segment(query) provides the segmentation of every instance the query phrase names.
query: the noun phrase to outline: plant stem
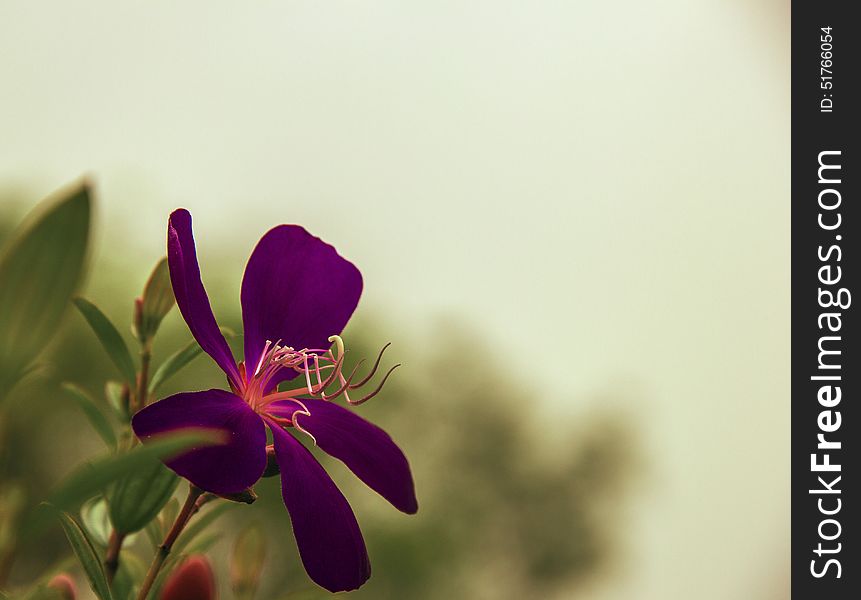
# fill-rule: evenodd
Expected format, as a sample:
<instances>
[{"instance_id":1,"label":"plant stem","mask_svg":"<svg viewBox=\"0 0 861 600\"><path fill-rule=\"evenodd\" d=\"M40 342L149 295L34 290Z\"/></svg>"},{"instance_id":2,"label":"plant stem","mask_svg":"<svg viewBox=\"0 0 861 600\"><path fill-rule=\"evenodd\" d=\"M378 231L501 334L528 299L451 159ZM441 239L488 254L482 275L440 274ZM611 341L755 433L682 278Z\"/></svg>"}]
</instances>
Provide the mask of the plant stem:
<instances>
[{"instance_id":1,"label":"plant stem","mask_svg":"<svg viewBox=\"0 0 861 600\"><path fill-rule=\"evenodd\" d=\"M149 370L151 359L151 349L149 343L142 346L140 354L141 366L137 379L137 389L131 400L131 413L136 412L146 405L149 376ZM120 557L120 552L125 536L112 529L105 555L104 562L108 583L112 583L119 567ZM133 446L135 442L134 436L130 435L128 439L129 446Z\"/></svg>"},{"instance_id":2,"label":"plant stem","mask_svg":"<svg viewBox=\"0 0 861 600\"><path fill-rule=\"evenodd\" d=\"M146 600L149 593L176 540L200 505L197 501L204 491L190 484L189 493L184 504L166 537L157 550L140 590L136 600Z\"/></svg>"},{"instance_id":3,"label":"plant stem","mask_svg":"<svg viewBox=\"0 0 861 600\"><path fill-rule=\"evenodd\" d=\"M112 583L119 566L120 551L126 534L119 534L116 530L112 530L109 540L104 561L108 583Z\"/></svg>"},{"instance_id":4,"label":"plant stem","mask_svg":"<svg viewBox=\"0 0 861 600\"><path fill-rule=\"evenodd\" d=\"M140 410L145 407L147 403L149 376L149 369L151 358L151 350L149 344L145 344L141 349L140 355L141 365L137 383L138 383L137 389L134 400L135 404L133 412Z\"/></svg>"}]
</instances>

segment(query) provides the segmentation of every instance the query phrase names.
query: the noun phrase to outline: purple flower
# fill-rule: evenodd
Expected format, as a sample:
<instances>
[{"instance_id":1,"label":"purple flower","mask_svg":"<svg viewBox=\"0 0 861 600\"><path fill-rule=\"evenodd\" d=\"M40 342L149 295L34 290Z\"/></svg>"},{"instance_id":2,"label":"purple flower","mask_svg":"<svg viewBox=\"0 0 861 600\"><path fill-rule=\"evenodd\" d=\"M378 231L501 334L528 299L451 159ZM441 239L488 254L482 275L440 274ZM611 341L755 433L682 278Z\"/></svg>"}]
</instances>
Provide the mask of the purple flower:
<instances>
[{"instance_id":1,"label":"purple flower","mask_svg":"<svg viewBox=\"0 0 861 600\"><path fill-rule=\"evenodd\" d=\"M413 482L407 459L386 432L330 400L342 395L354 405L377 393L382 385L363 399L351 400L348 393L374 375L354 384L342 371L344 351L339 335L358 303L362 288L361 273L330 246L295 224L275 227L260 239L246 266L241 292L244 333L244 362L237 364L217 324L200 277L189 212L181 208L171 215L168 225L168 261L176 302L195 339L226 373L231 391L216 389L175 394L143 409L134 416L132 426L141 441L169 431L189 427L217 428L229 432L229 441L223 445L192 450L165 464L199 488L221 495L239 493L257 482L268 465L266 428L270 429L282 482L282 492L305 568L313 580L331 592L356 589L370 577L370 564L360 529L348 502L319 463L288 430L308 434L321 449L342 461L355 475L400 510L410 514L418 511ZM279 392L278 383L302 376L298 388ZM337 382L338 391L328 395L324 391Z\"/></svg>"}]
</instances>

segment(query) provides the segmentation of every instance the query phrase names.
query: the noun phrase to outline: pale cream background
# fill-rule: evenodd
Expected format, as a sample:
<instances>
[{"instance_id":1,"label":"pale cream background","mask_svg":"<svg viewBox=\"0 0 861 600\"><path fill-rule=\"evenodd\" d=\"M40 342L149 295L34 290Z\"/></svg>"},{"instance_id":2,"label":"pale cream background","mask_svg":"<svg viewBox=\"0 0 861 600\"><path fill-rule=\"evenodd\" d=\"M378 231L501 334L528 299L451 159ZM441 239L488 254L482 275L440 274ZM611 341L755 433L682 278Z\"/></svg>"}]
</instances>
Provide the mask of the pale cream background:
<instances>
[{"instance_id":1,"label":"pale cream background","mask_svg":"<svg viewBox=\"0 0 861 600\"><path fill-rule=\"evenodd\" d=\"M655 2L397 1L147 2L42 2L6 0L0 6L0 183L25 188L34 200L87 170L95 175L100 195L101 254L120 240L150 258L162 250L165 214L180 204L194 210L204 260L223 261L223 277L237 278L255 237L275 222L298 221L338 246L365 270L366 304L420 335L439 314L459 315L511 356L538 353L543 417L588 410L581 398L623 385L636 387L634 413L644 429L650 471L638 499L621 518L629 549L622 568L594 594L600 598L712 599L768 597L788 575L789 476L789 116L788 8L781 3L673 0ZM227 240L239 254L218 252L217 240Z\"/></svg>"}]
</instances>

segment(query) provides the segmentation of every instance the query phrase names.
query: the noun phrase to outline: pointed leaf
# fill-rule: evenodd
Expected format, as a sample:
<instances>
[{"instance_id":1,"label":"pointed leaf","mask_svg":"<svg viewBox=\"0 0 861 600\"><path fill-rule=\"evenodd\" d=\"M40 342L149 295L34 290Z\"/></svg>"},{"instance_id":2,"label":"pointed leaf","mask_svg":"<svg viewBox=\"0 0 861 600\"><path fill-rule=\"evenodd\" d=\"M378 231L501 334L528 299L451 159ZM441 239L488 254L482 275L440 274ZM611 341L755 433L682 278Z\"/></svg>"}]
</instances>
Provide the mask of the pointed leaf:
<instances>
[{"instance_id":1,"label":"pointed leaf","mask_svg":"<svg viewBox=\"0 0 861 600\"><path fill-rule=\"evenodd\" d=\"M165 537L168 533L179 513L180 509L180 502L175 498L167 503L163 509L159 517L159 538Z\"/></svg>"},{"instance_id":2,"label":"pointed leaf","mask_svg":"<svg viewBox=\"0 0 861 600\"><path fill-rule=\"evenodd\" d=\"M216 445L225 441L222 432L208 429L184 429L162 436L123 454L109 456L85 465L70 475L49 498L48 502L61 510L72 510L84 501L101 492L110 484L127 474L150 464L153 459L162 459L172 457L186 450L207 445ZM34 511L25 526L26 531L31 534L40 531L46 524L45 511Z\"/></svg>"},{"instance_id":3,"label":"pointed leaf","mask_svg":"<svg viewBox=\"0 0 861 600\"><path fill-rule=\"evenodd\" d=\"M117 440L114 430L107 418L95 401L85 390L71 383L65 383L61 386L74 399L93 427L109 448L116 448Z\"/></svg>"},{"instance_id":4,"label":"pointed leaf","mask_svg":"<svg viewBox=\"0 0 861 600\"><path fill-rule=\"evenodd\" d=\"M191 542L216 520L226 512L238 505L225 503L216 506L194 518L181 534L174 545L173 550L176 554L180 554L188 547Z\"/></svg>"},{"instance_id":5,"label":"pointed leaf","mask_svg":"<svg viewBox=\"0 0 861 600\"><path fill-rule=\"evenodd\" d=\"M86 529L95 545L101 548L106 548L109 542L112 531L112 526L108 514L108 510L106 500L102 497L98 497L90 500L83 505L80 510L80 518L82 526Z\"/></svg>"},{"instance_id":6,"label":"pointed leaf","mask_svg":"<svg viewBox=\"0 0 861 600\"><path fill-rule=\"evenodd\" d=\"M88 184L78 184L45 201L25 219L0 251L0 401L5 397L4 391L17 381L24 369L56 334L62 316L83 275L89 237L91 204Z\"/></svg>"},{"instance_id":7,"label":"pointed leaf","mask_svg":"<svg viewBox=\"0 0 861 600\"><path fill-rule=\"evenodd\" d=\"M100 600L112 600L111 592L102 563L88 534L68 513L60 512L59 517L66 536L86 575L92 590Z\"/></svg>"},{"instance_id":8,"label":"pointed leaf","mask_svg":"<svg viewBox=\"0 0 861 600\"><path fill-rule=\"evenodd\" d=\"M147 524L144 530L152 547L157 550L162 541L163 537L158 521L154 520Z\"/></svg>"},{"instance_id":9,"label":"pointed leaf","mask_svg":"<svg viewBox=\"0 0 861 600\"><path fill-rule=\"evenodd\" d=\"M189 544L187 548L186 555L203 554L209 551L215 543L216 543L225 535L221 532L216 532L215 531L202 534Z\"/></svg>"},{"instance_id":10,"label":"pointed leaf","mask_svg":"<svg viewBox=\"0 0 861 600\"><path fill-rule=\"evenodd\" d=\"M128 475L118 482L111 496L110 505L111 520L118 532L125 534L139 531L155 518L172 496L179 482L179 477L156 459L149 464Z\"/></svg>"},{"instance_id":11,"label":"pointed leaf","mask_svg":"<svg viewBox=\"0 0 861 600\"><path fill-rule=\"evenodd\" d=\"M185 346L167 358L159 367L151 378L149 386L149 394L154 394L161 385L167 380L174 375L202 353L202 349L194 339ZM231 337L235 334L229 328L219 328L226 337Z\"/></svg>"},{"instance_id":12,"label":"pointed leaf","mask_svg":"<svg viewBox=\"0 0 861 600\"><path fill-rule=\"evenodd\" d=\"M130 420L129 407L130 398L129 385L116 381L108 380L105 385L105 396L108 402L122 422L126 422Z\"/></svg>"},{"instance_id":13,"label":"pointed leaf","mask_svg":"<svg viewBox=\"0 0 861 600\"><path fill-rule=\"evenodd\" d=\"M151 378L149 386L149 393L154 394L161 385L185 366L202 353L202 349L194 339L190 343L167 358L159 367Z\"/></svg>"},{"instance_id":14,"label":"pointed leaf","mask_svg":"<svg viewBox=\"0 0 861 600\"><path fill-rule=\"evenodd\" d=\"M112 585L112 593L115 600L130 600L134 597L134 593L136 584L144 579L148 567L132 552L128 551L123 551L120 556L119 567L118 571Z\"/></svg>"},{"instance_id":15,"label":"pointed leaf","mask_svg":"<svg viewBox=\"0 0 861 600\"><path fill-rule=\"evenodd\" d=\"M116 328L98 307L83 298L75 298L74 303L91 327L109 356L130 386L134 387L136 379L135 367L128 349L120 334Z\"/></svg>"}]
</instances>

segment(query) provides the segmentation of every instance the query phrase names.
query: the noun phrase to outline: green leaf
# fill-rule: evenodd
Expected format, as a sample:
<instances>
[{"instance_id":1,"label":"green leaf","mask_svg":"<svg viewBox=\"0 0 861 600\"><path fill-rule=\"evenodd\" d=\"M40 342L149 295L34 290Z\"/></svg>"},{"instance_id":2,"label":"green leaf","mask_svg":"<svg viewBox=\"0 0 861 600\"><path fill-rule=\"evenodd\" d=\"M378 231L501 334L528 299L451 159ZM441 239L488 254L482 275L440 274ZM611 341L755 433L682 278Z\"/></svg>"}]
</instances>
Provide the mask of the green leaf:
<instances>
[{"instance_id":1,"label":"green leaf","mask_svg":"<svg viewBox=\"0 0 861 600\"><path fill-rule=\"evenodd\" d=\"M111 592L102 563L91 540L86 532L68 513L60 512L59 517L66 536L88 579L92 590L100 600L112 600Z\"/></svg>"},{"instance_id":2,"label":"green leaf","mask_svg":"<svg viewBox=\"0 0 861 600\"><path fill-rule=\"evenodd\" d=\"M162 320L172 308L175 303L170 277L168 263L166 258L162 258L157 264L151 274L145 286L142 296L136 304L135 322L133 328L138 339L143 343L147 343L156 333Z\"/></svg>"},{"instance_id":3,"label":"green leaf","mask_svg":"<svg viewBox=\"0 0 861 600\"><path fill-rule=\"evenodd\" d=\"M129 385L120 382L108 380L105 385L105 396L108 402L122 422L126 422L130 419L129 410Z\"/></svg>"},{"instance_id":4,"label":"green leaf","mask_svg":"<svg viewBox=\"0 0 861 600\"><path fill-rule=\"evenodd\" d=\"M153 548L157 550L163 539L158 521L154 520L147 524L144 530L146 533L148 539Z\"/></svg>"},{"instance_id":5,"label":"green leaf","mask_svg":"<svg viewBox=\"0 0 861 600\"><path fill-rule=\"evenodd\" d=\"M186 555L203 554L210 550L212 546L223 538L223 532L211 532L200 535L188 545Z\"/></svg>"},{"instance_id":6,"label":"green leaf","mask_svg":"<svg viewBox=\"0 0 861 600\"><path fill-rule=\"evenodd\" d=\"M134 387L136 379L136 372L132 358L126 345L117 329L103 313L99 308L83 298L76 298L73 302L88 322L109 356L130 386Z\"/></svg>"},{"instance_id":7,"label":"green leaf","mask_svg":"<svg viewBox=\"0 0 861 600\"><path fill-rule=\"evenodd\" d=\"M180 510L180 503L175 497L165 505L159 517L158 541L156 547L161 541L161 539L167 535L178 515Z\"/></svg>"},{"instance_id":8,"label":"green leaf","mask_svg":"<svg viewBox=\"0 0 861 600\"><path fill-rule=\"evenodd\" d=\"M162 363L151 378L149 386L149 394L153 395L162 384L202 353L202 349L194 339L189 344L173 354Z\"/></svg>"},{"instance_id":9,"label":"green leaf","mask_svg":"<svg viewBox=\"0 0 861 600\"><path fill-rule=\"evenodd\" d=\"M226 512L238 505L234 504L223 503L218 505L198 516L192 519L190 523L181 534L174 545L172 552L178 555L182 553L191 543L200 534L216 520Z\"/></svg>"},{"instance_id":10,"label":"green leaf","mask_svg":"<svg viewBox=\"0 0 861 600\"><path fill-rule=\"evenodd\" d=\"M79 514L82 525L90 535L92 540L97 547L102 548L106 548L109 543L112 530L112 526L108 514L107 502L104 498L98 497L85 502L81 508Z\"/></svg>"},{"instance_id":11,"label":"green leaf","mask_svg":"<svg viewBox=\"0 0 861 600\"><path fill-rule=\"evenodd\" d=\"M114 430L107 418L101 410L94 399L83 389L71 383L63 383L62 388L68 392L88 419L95 430L100 436L109 448L116 448L117 440Z\"/></svg>"},{"instance_id":12,"label":"green leaf","mask_svg":"<svg viewBox=\"0 0 861 600\"><path fill-rule=\"evenodd\" d=\"M150 464L133 472L118 482L111 496L110 505L111 521L118 532L125 534L136 532L145 527L161 510L171 498L179 482L178 476L159 461L153 460Z\"/></svg>"},{"instance_id":13,"label":"green leaf","mask_svg":"<svg viewBox=\"0 0 861 600\"><path fill-rule=\"evenodd\" d=\"M161 385L167 380L174 375L202 353L202 349L194 339L185 346L167 358L159 367L151 378L148 391L150 395L154 394ZM225 336L229 338L235 335L233 331L227 328L221 327L220 329Z\"/></svg>"},{"instance_id":14,"label":"green leaf","mask_svg":"<svg viewBox=\"0 0 861 600\"><path fill-rule=\"evenodd\" d=\"M112 585L112 592L115 600L130 600L134 597L133 593L136 584L144 579L147 569L146 565L132 552L124 551L120 554L119 568Z\"/></svg>"},{"instance_id":15,"label":"green leaf","mask_svg":"<svg viewBox=\"0 0 861 600\"><path fill-rule=\"evenodd\" d=\"M73 472L49 497L48 502L61 510L72 510L91 497L101 492L110 484L129 473L149 465L153 459L162 459L171 457L188 450L210 445L215 445L226 441L222 431L207 429L194 429L190 428L176 431L159 437L124 454L114 455L94 461ZM45 511L37 511L32 512L25 526L25 531L31 535L40 531L46 524Z\"/></svg>"},{"instance_id":16,"label":"green leaf","mask_svg":"<svg viewBox=\"0 0 861 600\"><path fill-rule=\"evenodd\" d=\"M84 182L64 190L39 205L15 231L0 252L0 401L5 397L5 391L12 386L30 363L55 336L63 314L83 275L90 231L91 200L89 186Z\"/></svg>"}]
</instances>

